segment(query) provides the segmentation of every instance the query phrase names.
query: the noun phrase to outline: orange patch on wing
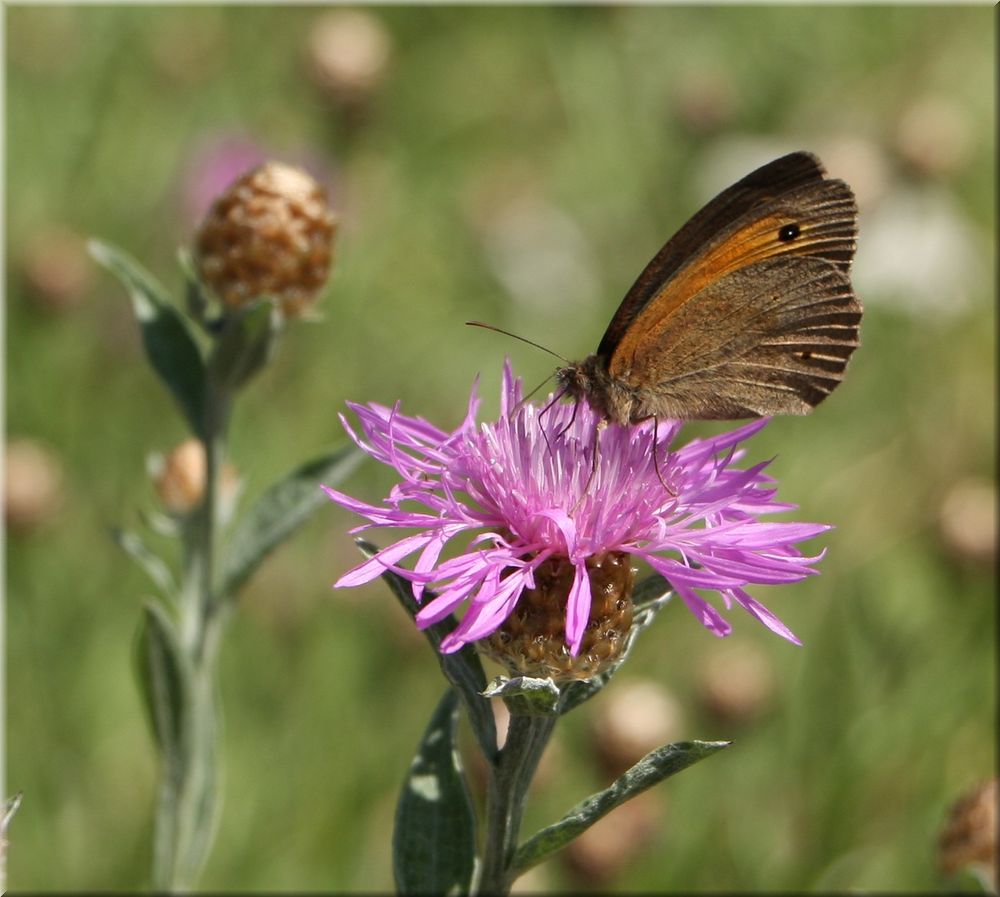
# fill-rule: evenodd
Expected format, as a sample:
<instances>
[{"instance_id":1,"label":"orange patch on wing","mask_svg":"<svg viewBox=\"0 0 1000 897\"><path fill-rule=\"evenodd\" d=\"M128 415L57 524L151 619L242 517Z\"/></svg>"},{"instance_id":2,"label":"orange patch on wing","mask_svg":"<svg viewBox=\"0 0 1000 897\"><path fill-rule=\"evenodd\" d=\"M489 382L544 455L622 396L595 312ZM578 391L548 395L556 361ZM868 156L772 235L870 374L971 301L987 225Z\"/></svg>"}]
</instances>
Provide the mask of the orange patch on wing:
<instances>
[{"instance_id":1,"label":"orange patch on wing","mask_svg":"<svg viewBox=\"0 0 1000 897\"><path fill-rule=\"evenodd\" d=\"M768 215L755 220L703 255L694 257L663 284L631 324L616 347L608 366L612 376L626 379L634 358L646 340L657 335L671 316L707 286L731 272L753 263L786 253L800 251L811 242L807 227L803 226L799 235L793 240L785 242L778 239L780 227L793 222L789 215Z\"/></svg>"}]
</instances>

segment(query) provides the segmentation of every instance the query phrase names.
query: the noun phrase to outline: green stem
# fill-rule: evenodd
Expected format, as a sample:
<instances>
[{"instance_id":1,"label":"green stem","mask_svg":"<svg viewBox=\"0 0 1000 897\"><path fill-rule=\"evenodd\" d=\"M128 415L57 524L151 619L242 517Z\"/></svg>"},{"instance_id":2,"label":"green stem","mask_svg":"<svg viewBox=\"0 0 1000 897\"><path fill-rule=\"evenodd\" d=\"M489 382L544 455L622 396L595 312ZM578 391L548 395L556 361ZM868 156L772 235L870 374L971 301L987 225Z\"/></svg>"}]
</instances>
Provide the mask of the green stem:
<instances>
[{"instance_id":1,"label":"green stem","mask_svg":"<svg viewBox=\"0 0 1000 897\"><path fill-rule=\"evenodd\" d=\"M529 786L558 718L557 716L511 716L506 742L495 764L490 767L486 812L486 831L482 871L480 876L479 893L486 895L507 895L513 882L511 868L517 845L517 840Z\"/></svg>"},{"instance_id":2,"label":"green stem","mask_svg":"<svg viewBox=\"0 0 1000 897\"><path fill-rule=\"evenodd\" d=\"M187 524L184 542L184 577L181 606L181 642L192 672L189 716L191 731L183 761L165 766L162 776L156 820L157 831L152 884L156 890L187 891L194 887L213 840L218 806L218 778L217 747L219 726L216 675L216 660L226 615L215 591L219 521L219 491L230 399L207 383L203 443L206 465L205 487L201 505Z\"/></svg>"}]
</instances>

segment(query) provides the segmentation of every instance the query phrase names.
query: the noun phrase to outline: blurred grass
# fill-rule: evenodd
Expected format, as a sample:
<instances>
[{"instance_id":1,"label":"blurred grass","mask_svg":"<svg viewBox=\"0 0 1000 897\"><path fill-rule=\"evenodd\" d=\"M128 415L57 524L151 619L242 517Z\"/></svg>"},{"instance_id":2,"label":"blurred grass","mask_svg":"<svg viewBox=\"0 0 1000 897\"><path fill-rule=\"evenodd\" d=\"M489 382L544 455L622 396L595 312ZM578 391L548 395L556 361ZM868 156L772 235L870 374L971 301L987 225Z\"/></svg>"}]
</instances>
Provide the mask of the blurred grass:
<instances>
[{"instance_id":1,"label":"blurred grass","mask_svg":"<svg viewBox=\"0 0 1000 897\"><path fill-rule=\"evenodd\" d=\"M778 419L751 445L754 457L778 456L772 469L802 519L833 522L820 577L787 589L756 590L805 642L798 650L733 612L734 636L766 657L778 683L772 712L740 730L712 718L697 702L701 670L721 646L676 606L642 640L627 672L663 683L685 707L684 738L736 738L734 748L660 787L667 822L655 841L602 890L942 890L950 885L935 872L934 842L950 802L995 768L994 568L961 555L943 539L938 514L949 491L971 476L994 481L994 16L984 8L372 7L393 42L389 69L366 117L352 124L307 75L306 44L320 8L7 7L7 430L51 445L64 468L65 500L53 520L33 531L7 533L7 790L26 793L10 832L9 877L16 890L133 889L145 883L155 768L129 665L140 600L148 585L106 537L108 528L152 504L143 458L185 436L168 397L145 368L120 287L95 271L61 312L44 308L21 262L31 240L56 225L122 245L177 290L176 252L195 224L182 202L186 173L206 135L243 134L275 154L319 159L333 184L343 222L323 323L292 327L277 363L249 391L234 420L232 447L250 499L291 465L344 438L336 415L345 400L395 402L446 427L459 422L473 375L482 372L483 415L495 413L501 358L508 352L529 388L551 372L552 360L520 344L462 326L476 317L525 334L572 358L591 352L620 296L666 237L725 183L784 150L814 148L858 189L863 208L857 291L866 305L863 342L843 388L810 419ZM345 530L355 522L331 505L260 571L223 651L226 793L219 838L202 883L209 889L387 890L393 797L442 684L434 661L382 587L331 595L328 585L357 559ZM920 301L908 287L865 289L860 263L879 211L899 195L945 195L972 265L954 263L943 293ZM568 720L559 745L566 760L529 810L528 828L546 823L603 781L595 770L586 707ZM899 122L928 96L952 111L924 136L932 149L959 140L952 164L921 169ZM347 490L372 501L389 489L389 473L365 465ZM540 870L537 887L581 887L557 860Z\"/></svg>"}]
</instances>

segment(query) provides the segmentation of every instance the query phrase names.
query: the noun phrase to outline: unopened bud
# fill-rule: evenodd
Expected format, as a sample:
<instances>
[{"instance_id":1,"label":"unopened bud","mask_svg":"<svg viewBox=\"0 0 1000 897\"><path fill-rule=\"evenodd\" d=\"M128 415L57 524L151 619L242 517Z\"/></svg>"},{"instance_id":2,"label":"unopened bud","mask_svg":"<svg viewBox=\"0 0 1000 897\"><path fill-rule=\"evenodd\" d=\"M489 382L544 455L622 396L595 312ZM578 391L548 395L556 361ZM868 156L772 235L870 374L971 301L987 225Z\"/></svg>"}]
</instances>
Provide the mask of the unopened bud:
<instances>
[{"instance_id":1,"label":"unopened bud","mask_svg":"<svg viewBox=\"0 0 1000 897\"><path fill-rule=\"evenodd\" d=\"M206 478L206 462L203 444L199 440L191 438L181 443L163 458L155 478L155 487L160 500L168 511L177 515L187 515L199 506L204 494ZM234 501L238 486L238 477L232 464L223 464L220 476L220 488L221 516L227 517L226 508Z\"/></svg>"},{"instance_id":2,"label":"unopened bud","mask_svg":"<svg viewBox=\"0 0 1000 897\"><path fill-rule=\"evenodd\" d=\"M959 560L988 567L996 563L997 547L997 493L995 485L990 481L967 477L949 488L939 510L939 526L943 542Z\"/></svg>"},{"instance_id":3,"label":"unopened bud","mask_svg":"<svg viewBox=\"0 0 1000 897\"><path fill-rule=\"evenodd\" d=\"M86 253L85 241L75 233L58 226L52 226L36 233L26 245L20 258L20 267L30 296L38 305L48 311L63 312L78 304L89 287L92 277L92 267Z\"/></svg>"},{"instance_id":4,"label":"unopened bud","mask_svg":"<svg viewBox=\"0 0 1000 897\"><path fill-rule=\"evenodd\" d=\"M514 675L524 675L541 678L550 677L557 682L592 677L606 670L620 658L632 623L633 611L632 593L635 573L627 553L608 552L586 559L592 597L589 620L577 656L572 656L566 643L565 622L567 601L575 576L574 566L565 558L551 557L535 571L535 589L524 589L516 607L497 631L477 644L485 654L505 666Z\"/></svg>"},{"instance_id":5,"label":"unopened bud","mask_svg":"<svg viewBox=\"0 0 1000 897\"><path fill-rule=\"evenodd\" d=\"M990 892L996 894L998 889L998 832L997 828L998 802L998 779L994 778L981 784L958 800L951 808L948 819L939 839L939 862L941 870L950 876L963 869L967 869L978 877Z\"/></svg>"},{"instance_id":6,"label":"unopened bud","mask_svg":"<svg viewBox=\"0 0 1000 897\"><path fill-rule=\"evenodd\" d=\"M737 645L720 645L710 654L701 667L699 687L701 701L709 712L722 721L736 725L749 723L762 714L772 702L775 689L775 682L773 670L766 656L747 643Z\"/></svg>"},{"instance_id":7,"label":"unopened bud","mask_svg":"<svg viewBox=\"0 0 1000 897\"><path fill-rule=\"evenodd\" d=\"M593 721L592 730L595 747L606 773L613 778L618 777L651 751L679 738L683 730L683 712L679 702L665 687L653 681L637 679L616 679L615 687L609 690Z\"/></svg>"},{"instance_id":8,"label":"unopened bud","mask_svg":"<svg viewBox=\"0 0 1000 897\"><path fill-rule=\"evenodd\" d=\"M26 531L33 529L51 519L58 509L62 499L62 466L53 452L35 440L27 439L15 439L6 443L4 457L4 516L7 523L12 529Z\"/></svg>"},{"instance_id":9,"label":"unopened bud","mask_svg":"<svg viewBox=\"0 0 1000 897\"><path fill-rule=\"evenodd\" d=\"M390 38L380 20L370 13L359 10L338 10L323 14L313 25L308 39L308 56L313 75L317 82L337 102L354 110L366 103L384 76L391 50Z\"/></svg>"},{"instance_id":10,"label":"unopened bud","mask_svg":"<svg viewBox=\"0 0 1000 897\"><path fill-rule=\"evenodd\" d=\"M276 162L269 162L243 175L217 199L199 228L195 243L199 276L227 306L238 307L265 296L277 300L286 316L299 315L313 303L328 278L332 262L332 243L336 227L335 217L328 207L325 190L304 170Z\"/></svg>"}]
</instances>

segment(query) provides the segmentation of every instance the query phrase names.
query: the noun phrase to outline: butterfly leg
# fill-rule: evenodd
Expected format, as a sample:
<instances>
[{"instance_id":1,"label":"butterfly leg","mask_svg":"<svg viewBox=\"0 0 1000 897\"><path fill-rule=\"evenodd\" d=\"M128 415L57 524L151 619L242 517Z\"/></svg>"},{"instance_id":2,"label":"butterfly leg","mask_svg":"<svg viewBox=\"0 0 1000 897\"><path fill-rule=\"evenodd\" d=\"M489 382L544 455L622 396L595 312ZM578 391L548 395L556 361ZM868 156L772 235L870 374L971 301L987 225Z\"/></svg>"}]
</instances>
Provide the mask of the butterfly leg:
<instances>
[{"instance_id":1,"label":"butterfly leg","mask_svg":"<svg viewBox=\"0 0 1000 897\"><path fill-rule=\"evenodd\" d=\"M652 451L654 464L654 468L661 483L665 489L671 496L676 498L678 494L664 479L659 469L657 447L658 449L658 417L653 414L654 428L654 435L652 447Z\"/></svg>"}]
</instances>

